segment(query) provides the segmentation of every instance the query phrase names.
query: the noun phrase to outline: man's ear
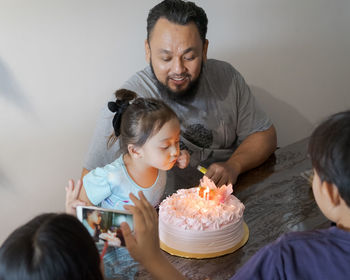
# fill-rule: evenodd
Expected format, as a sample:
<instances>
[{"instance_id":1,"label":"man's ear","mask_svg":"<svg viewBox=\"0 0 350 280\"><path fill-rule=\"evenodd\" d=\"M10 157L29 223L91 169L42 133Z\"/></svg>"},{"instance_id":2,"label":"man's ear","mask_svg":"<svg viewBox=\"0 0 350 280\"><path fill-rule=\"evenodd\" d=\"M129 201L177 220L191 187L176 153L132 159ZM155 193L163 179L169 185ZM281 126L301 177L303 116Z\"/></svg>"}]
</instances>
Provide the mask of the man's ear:
<instances>
[{"instance_id":1,"label":"man's ear","mask_svg":"<svg viewBox=\"0 0 350 280\"><path fill-rule=\"evenodd\" d=\"M132 158L141 158L142 156L142 150L141 148L136 146L132 144L129 144L128 147L128 152Z\"/></svg>"},{"instance_id":2,"label":"man's ear","mask_svg":"<svg viewBox=\"0 0 350 280\"><path fill-rule=\"evenodd\" d=\"M338 206L341 202L341 197L338 189L334 184L324 181L322 184L321 190L326 196L330 203L334 206Z\"/></svg>"},{"instance_id":3,"label":"man's ear","mask_svg":"<svg viewBox=\"0 0 350 280\"><path fill-rule=\"evenodd\" d=\"M146 62L149 64L150 63L151 53L150 47L147 38L145 41L145 54Z\"/></svg>"},{"instance_id":4,"label":"man's ear","mask_svg":"<svg viewBox=\"0 0 350 280\"><path fill-rule=\"evenodd\" d=\"M207 59L207 53L209 41L206 39L205 40L203 47L203 54L202 52L203 61L204 63Z\"/></svg>"}]
</instances>

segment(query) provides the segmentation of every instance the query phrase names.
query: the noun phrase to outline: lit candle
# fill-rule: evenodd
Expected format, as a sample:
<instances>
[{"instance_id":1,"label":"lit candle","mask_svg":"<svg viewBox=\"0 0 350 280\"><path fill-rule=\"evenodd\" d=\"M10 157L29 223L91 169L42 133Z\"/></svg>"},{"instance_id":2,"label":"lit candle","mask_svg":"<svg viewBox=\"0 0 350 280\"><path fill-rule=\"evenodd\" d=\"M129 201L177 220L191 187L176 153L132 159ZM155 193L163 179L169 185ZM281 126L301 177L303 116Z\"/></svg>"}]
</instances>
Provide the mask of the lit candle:
<instances>
[{"instance_id":1,"label":"lit candle","mask_svg":"<svg viewBox=\"0 0 350 280\"><path fill-rule=\"evenodd\" d=\"M205 191L204 189L204 198L205 200L209 200L209 187L206 187Z\"/></svg>"}]
</instances>

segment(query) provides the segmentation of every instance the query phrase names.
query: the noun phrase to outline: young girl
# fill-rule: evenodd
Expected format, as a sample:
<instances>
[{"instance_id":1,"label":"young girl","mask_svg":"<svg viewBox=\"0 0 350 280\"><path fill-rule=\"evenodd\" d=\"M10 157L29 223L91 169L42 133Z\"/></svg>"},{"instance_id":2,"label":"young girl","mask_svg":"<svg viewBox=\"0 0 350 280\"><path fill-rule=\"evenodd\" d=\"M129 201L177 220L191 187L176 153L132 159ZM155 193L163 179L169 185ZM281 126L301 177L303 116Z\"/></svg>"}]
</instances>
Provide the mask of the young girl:
<instances>
[{"instance_id":1,"label":"young girl","mask_svg":"<svg viewBox=\"0 0 350 280\"><path fill-rule=\"evenodd\" d=\"M189 162L189 152L179 150L180 130L180 123L175 113L164 102L155 99L137 98L135 93L122 88L115 93L117 101L108 103L108 108L115 113L113 120L114 135L108 140L109 145L118 139L122 154L113 162L101 168L97 168L89 172L83 179L83 186L79 198L87 203L99 206L103 208L108 208L124 210L123 205L133 204L129 197L130 192L136 196L141 189L148 201L155 207L159 202L165 190L166 178L166 170L170 169L176 164L181 168L185 168ZM139 265L130 256L125 247L114 248L110 247L103 259L106 278L133 279L135 274L138 270Z\"/></svg>"},{"instance_id":2,"label":"young girl","mask_svg":"<svg viewBox=\"0 0 350 280\"><path fill-rule=\"evenodd\" d=\"M88 173L83 179L83 189L79 198L85 202L105 208L122 209L124 204L130 204L129 195L130 191L136 195L141 189L148 200L154 206L158 204L165 190L166 176L166 170L170 169L176 164L181 168L185 168L189 162L189 152L179 150L180 126L177 116L164 102L155 99L137 98L135 93L121 88L115 93L117 101L108 103L109 110L116 113L113 120L114 135L109 139L108 144L114 143L118 138L122 155L113 162L101 168L97 168Z\"/></svg>"}]
</instances>

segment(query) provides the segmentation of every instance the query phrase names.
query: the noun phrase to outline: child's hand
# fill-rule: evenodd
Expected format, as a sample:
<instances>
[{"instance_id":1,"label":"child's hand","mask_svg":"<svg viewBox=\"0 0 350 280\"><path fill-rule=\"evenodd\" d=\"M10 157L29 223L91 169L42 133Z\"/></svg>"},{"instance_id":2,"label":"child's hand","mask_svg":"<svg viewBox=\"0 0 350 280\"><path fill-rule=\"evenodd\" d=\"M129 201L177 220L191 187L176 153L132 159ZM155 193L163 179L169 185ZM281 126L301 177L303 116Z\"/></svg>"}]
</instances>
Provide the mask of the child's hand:
<instances>
[{"instance_id":1,"label":"child's hand","mask_svg":"<svg viewBox=\"0 0 350 280\"><path fill-rule=\"evenodd\" d=\"M68 186L65 187L66 193L65 209L66 213L76 216L76 207L79 206L85 206L86 204L85 202L78 200L79 193L82 187L82 181L80 178L78 181L75 187L74 184L74 180L70 179L68 183Z\"/></svg>"},{"instance_id":2,"label":"child's hand","mask_svg":"<svg viewBox=\"0 0 350 280\"><path fill-rule=\"evenodd\" d=\"M182 150L181 149L180 154L177 160L177 163L176 163L179 168L183 169L187 167L190 161L190 155L188 151L186 150Z\"/></svg>"},{"instance_id":3,"label":"child's hand","mask_svg":"<svg viewBox=\"0 0 350 280\"><path fill-rule=\"evenodd\" d=\"M130 192L129 198L133 201L134 205L124 205L124 208L133 214L134 226L134 233L132 233L128 224L123 222L121 225L121 229L125 240L126 246L131 256L142 264L147 266L147 263L158 258L161 253L159 245L158 228L158 219L156 211L152 205L147 200L141 190L139 193L140 200Z\"/></svg>"},{"instance_id":4,"label":"child's hand","mask_svg":"<svg viewBox=\"0 0 350 280\"><path fill-rule=\"evenodd\" d=\"M134 233L132 233L130 228L126 222L121 224L121 229L125 240L126 246L130 254L134 259L142 264L150 273L154 279L183 280L185 279L180 272L176 270L164 256L160 250L158 230L158 216L154 207L146 199L142 191L139 191L140 200L130 192L129 198L133 201L134 205L124 205L125 209L130 211L133 215L134 225Z\"/></svg>"},{"instance_id":5,"label":"child's hand","mask_svg":"<svg viewBox=\"0 0 350 280\"><path fill-rule=\"evenodd\" d=\"M130 228L126 222L121 224L121 229L125 240L126 246L130 254L134 259L142 264L150 273L154 279L183 280L185 279L170 263L164 256L160 250L158 230L158 218L156 210L147 200L141 190L139 193L140 200L132 194L129 195L130 199L133 201L134 205L124 205L124 208L128 210L133 214L134 226L134 233L132 233Z\"/></svg>"}]
</instances>

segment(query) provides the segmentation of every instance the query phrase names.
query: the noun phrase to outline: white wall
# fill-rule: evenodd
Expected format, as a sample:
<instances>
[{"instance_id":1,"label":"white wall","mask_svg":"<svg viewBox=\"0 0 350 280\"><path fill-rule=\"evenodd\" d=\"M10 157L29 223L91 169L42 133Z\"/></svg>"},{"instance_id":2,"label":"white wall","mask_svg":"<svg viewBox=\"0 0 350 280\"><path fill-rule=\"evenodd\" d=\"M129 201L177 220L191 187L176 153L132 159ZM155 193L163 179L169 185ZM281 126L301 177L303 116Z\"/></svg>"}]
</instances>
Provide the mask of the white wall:
<instances>
[{"instance_id":1,"label":"white wall","mask_svg":"<svg viewBox=\"0 0 350 280\"><path fill-rule=\"evenodd\" d=\"M157 1L112 1L62 0L58 1L34 0L0 0L0 189L0 242L17 226L40 212L64 210L64 187L68 179L79 177L83 160L99 111L108 95L121 85L131 74L145 66L143 44L146 34L146 18L148 11ZM347 89L350 70L350 33L350 2L346 0L297 0L293 1L271 0L225 0L217 1L204 0L196 2L206 10L209 20L209 57L230 61L243 75L259 101L269 113L277 127L280 147L286 145L309 135L314 125L327 115L350 107L350 96Z\"/></svg>"}]
</instances>

